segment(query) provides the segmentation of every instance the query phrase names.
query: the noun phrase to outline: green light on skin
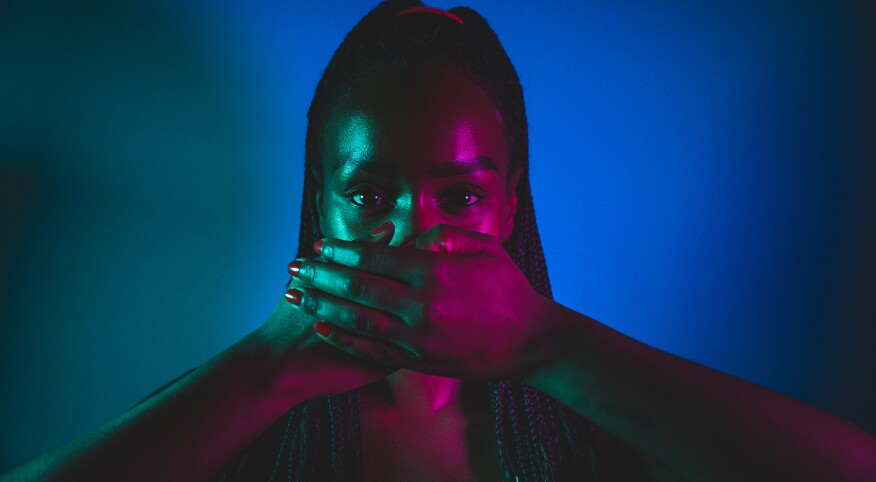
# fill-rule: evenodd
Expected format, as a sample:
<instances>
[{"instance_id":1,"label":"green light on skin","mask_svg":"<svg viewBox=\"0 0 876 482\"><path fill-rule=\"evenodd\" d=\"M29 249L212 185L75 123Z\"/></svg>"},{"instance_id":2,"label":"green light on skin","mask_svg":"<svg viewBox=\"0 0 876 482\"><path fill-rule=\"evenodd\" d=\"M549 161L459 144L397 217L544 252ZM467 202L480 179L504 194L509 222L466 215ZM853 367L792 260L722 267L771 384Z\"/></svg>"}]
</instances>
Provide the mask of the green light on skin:
<instances>
[{"instance_id":1,"label":"green light on skin","mask_svg":"<svg viewBox=\"0 0 876 482\"><path fill-rule=\"evenodd\" d=\"M345 124L341 129L340 141L341 151L338 156L342 159L367 159L372 157L374 153L374 139L376 134L374 125L364 113L358 113L348 116Z\"/></svg>"},{"instance_id":2,"label":"green light on skin","mask_svg":"<svg viewBox=\"0 0 876 482\"><path fill-rule=\"evenodd\" d=\"M324 165L326 179L323 191L317 193L317 202L320 207L320 220L322 232L329 236L349 240L356 239L374 227L363 225L361 213L354 209L349 209L341 185L332 186L333 180L346 179L356 170L361 163L373 159L377 149L378 128L366 112L358 109L344 109L336 112L327 124L327 134L323 140L324 151L329 158L335 157L337 166L330 162ZM323 192L330 193L324 204Z\"/></svg>"}]
</instances>

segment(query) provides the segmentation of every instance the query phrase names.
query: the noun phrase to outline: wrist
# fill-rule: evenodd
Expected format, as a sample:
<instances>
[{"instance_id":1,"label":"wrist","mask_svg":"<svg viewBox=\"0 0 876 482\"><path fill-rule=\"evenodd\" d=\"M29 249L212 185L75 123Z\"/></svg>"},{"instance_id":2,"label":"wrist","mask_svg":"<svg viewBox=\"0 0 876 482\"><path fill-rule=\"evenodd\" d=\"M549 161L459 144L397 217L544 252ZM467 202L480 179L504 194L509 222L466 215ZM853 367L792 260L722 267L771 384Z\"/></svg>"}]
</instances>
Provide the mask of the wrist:
<instances>
[{"instance_id":1,"label":"wrist","mask_svg":"<svg viewBox=\"0 0 876 482\"><path fill-rule=\"evenodd\" d=\"M563 316L563 306L557 302L545 297L537 310L533 323L534 329L531 344L527 356L522 358L528 361L524 367L518 381L526 382L529 378L555 364L561 355L559 352L562 347L560 341L565 331L565 322Z\"/></svg>"},{"instance_id":2,"label":"wrist","mask_svg":"<svg viewBox=\"0 0 876 482\"><path fill-rule=\"evenodd\" d=\"M284 413L296 405L313 397L306 393L306 386L295 382L298 378L294 374L292 359L294 355L288 345L272 331L267 323L242 339L237 346L244 370L244 377L248 380L247 385L250 392L264 403L267 408Z\"/></svg>"},{"instance_id":3,"label":"wrist","mask_svg":"<svg viewBox=\"0 0 876 482\"><path fill-rule=\"evenodd\" d=\"M585 336L583 332L593 320L572 310L553 300L547 300L542 317L539 322L540 332L537 362L524 375L521 381L543 391L547 392L552 384L551 380L566 366L570 364L577 353L587 349L584 345Z\"/></svg>"}]
</instances>

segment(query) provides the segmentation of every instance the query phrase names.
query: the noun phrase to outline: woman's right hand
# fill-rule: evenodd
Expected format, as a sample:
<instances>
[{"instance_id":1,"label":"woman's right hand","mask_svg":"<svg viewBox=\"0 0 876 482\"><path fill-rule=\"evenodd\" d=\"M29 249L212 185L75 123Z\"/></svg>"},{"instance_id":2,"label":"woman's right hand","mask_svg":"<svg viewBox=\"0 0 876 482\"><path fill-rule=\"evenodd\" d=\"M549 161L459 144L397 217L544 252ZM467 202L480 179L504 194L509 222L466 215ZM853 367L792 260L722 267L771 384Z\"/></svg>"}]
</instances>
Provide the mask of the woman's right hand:
<instances>
[{"instance_id":1,"label":"woman's right hand","mask_svg":"<svg viewBox=\"0 0 876 482\"><path fill-rule=\"evenodd\" d=\"M293 305L294 300L287 295L277 303L271 316L254 334L264 341L277 356L271 358L280 360L273 368L277 371L268 374L274 388L286 393L294 400L310 399L319 396L353 390L382 379L398 369L366 361L337 349L320 340L313 329L318 319ZM381 244L389 244L394 234L394 225L388 221L385 227L379 234L358 239ZM289 289L302 288L293 276Z\"/></svg>"},{"instance_id":2,"label":"woman's right hand","mask_svg":"<svg viewBox=\"0 0 876 482\"><path fill-rule=\"evenodd\" d=\"M281 299L270 317L263 325L223 352L147 398L120 416L0 476L0 480L114 480L137 481L170 480L208 480L293 406L321 395L352 390L384 378L397 369L368 363L320 341L313 329L316 320L285 300ZM391 225L379 235L367 238L371 242L388 244L394 233Z\"/></svg>"}]
</instances>

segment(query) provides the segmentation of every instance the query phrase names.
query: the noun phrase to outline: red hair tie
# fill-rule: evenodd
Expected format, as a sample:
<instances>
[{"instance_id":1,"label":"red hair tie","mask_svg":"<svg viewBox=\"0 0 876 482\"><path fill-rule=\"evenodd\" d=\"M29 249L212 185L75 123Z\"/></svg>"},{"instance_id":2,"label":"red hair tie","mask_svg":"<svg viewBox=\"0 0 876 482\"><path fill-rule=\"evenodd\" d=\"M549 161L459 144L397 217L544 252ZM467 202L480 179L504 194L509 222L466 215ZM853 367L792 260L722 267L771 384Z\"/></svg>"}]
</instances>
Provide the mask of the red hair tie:
<instances>
[{"instance_id":1,"label":"red hair tie","mask_svg":"<svg viewBox=\"0 0 876 482\"><path fill-rule=\"evenodd\" d=\"M413 7L407 8L396 13L396 17L403 15L414 13L427 13L441 15L451 19L457 22L461 25L463 24L463 21L457 16L450 12L436 8L432 7L422 6L417 6Z\"/></svg>"}]
</instances>

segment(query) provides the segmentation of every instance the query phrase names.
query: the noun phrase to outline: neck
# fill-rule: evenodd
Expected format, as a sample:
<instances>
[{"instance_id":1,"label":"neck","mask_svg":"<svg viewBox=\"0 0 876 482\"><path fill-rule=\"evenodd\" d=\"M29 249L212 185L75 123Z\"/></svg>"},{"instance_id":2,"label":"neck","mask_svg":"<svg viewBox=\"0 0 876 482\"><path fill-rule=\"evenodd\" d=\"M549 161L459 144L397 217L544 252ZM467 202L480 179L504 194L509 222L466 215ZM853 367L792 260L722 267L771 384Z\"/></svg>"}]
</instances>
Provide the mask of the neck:
<instances>
[{"instance_id":1,"label":"neck","mask_svg":"<svg viewBox=\"0 0 876 482\"><path fill-rule=\"evenodd\" d=\"M461 380L416 372L407 370L399 370L374 386L374 395L382 402L394 408L421 412L426 411L433 413L443 410L457 401Z\"/></svg>"}]
</instances>

